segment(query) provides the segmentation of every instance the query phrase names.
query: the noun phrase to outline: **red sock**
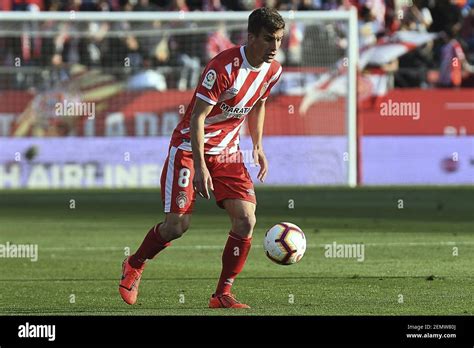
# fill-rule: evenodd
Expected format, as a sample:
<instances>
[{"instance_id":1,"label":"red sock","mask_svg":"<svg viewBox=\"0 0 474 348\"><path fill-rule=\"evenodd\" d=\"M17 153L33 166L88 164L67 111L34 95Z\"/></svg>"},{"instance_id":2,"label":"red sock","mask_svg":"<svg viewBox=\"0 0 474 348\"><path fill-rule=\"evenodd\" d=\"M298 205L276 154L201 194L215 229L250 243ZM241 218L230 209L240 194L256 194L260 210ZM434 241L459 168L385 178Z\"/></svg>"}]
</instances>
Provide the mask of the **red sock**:
<instances>
[{"instance_id":1,"label":"red sock","mask_svg":"<svg viewBox=\"0 0 474 348\"><path fill-rule=\"evenodd\" d=\"M231 231L227 240L222 256L222 270L215 294L219 295L230 292L234 279L242 270L246 261L251 245L251 238L243 238Z\"/></svg>"},{"instance_id":2,"label":"red sock","mask_svg":"<svg viewBox=\"0 0 474 348\"><path fill-rule=\"evenodd\" d=\"M139 268L145 263L146 259L152 259L161 251L171 244L163 240L159 232L159 226L162 224L160 223L151 228L145 237L142 243L134 255L130 256L129 263L133 268Z\"/></svg>"}]
</instances>

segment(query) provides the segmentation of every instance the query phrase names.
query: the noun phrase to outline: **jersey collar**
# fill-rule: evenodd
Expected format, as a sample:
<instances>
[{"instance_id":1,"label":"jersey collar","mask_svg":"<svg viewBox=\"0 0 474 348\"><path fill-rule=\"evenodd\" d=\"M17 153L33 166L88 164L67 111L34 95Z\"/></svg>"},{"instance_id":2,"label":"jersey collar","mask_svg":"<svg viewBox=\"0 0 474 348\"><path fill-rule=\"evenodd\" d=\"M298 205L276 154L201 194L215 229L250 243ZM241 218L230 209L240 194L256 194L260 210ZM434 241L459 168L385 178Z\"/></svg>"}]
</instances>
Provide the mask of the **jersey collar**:
<instances>
[{"instance_id":1,"label":"jersey collar","mask_svg":"<svg viewBox=\"0 0 474 348\"><path fill-rule=\"evenodd\" d=\"M259 71L264 67L270 63L263 62L263 64L258 68L257 68L253 66L249 63L245 54L245 50L244 49L245 45L244 45L240 47L240 52L243 59L244 65L246 67L253 71Z\"/></svg>"}]
</instances>

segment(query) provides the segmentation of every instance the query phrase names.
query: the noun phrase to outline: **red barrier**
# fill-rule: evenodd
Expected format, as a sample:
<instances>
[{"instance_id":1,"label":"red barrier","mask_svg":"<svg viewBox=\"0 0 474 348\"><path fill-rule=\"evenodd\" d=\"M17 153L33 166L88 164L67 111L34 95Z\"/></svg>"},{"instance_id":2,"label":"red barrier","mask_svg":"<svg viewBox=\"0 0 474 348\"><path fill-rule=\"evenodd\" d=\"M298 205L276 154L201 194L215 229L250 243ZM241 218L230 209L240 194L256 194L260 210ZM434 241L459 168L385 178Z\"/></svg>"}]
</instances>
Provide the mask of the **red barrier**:
<instances>
[{"instance_id":1,"label":"red barrier","mask_svg":"<svg viewBox=\"0 0 474 348\"><path fill-rule=\"evenodd\" d=\"M474 89L439 89L431 90L409 89L391 90L387 95L374 101L370 108L360 108L359 113L363 118L363 135L431 135L454 134L474 134Z\"/></svg>"},{"instance_id":2,"label":"red barrier","mask_svg":"<svg viewBox=\"0 0 474 348\"><path fill-rule=\"evenodd\" d=\"M365 101L359 107L361 135L431 135L454 134L474 134L474 89L441 89L431 90L411 89L391 90L385 97ZM139 113L151 113L151 120L156 123L157 135L166 135L182 117L193 92L168 91L164 92L152 91L128 92L123 91L101 100L91 98L86 101L95 105L95 117L92 127L94 136L102 136L106 134L106 119L113 113L122 113L125 135L132 136L137 135L136 118ZM303 116L300 112L301 96L278 95L270 97L267 103L267 116L265 126L265 135L345 135L345 99L340 98L333 101L323 101L312 104ZM84 135L86 117L54 117L54 102L62 102L60 96L55 100L33 100L33 95L22 91L2 91L0 97L0 121L0 136L25 136L43 133L35 131L34 127L45 127L45 117L48 129L42 132L46 135ZM163 115L167 115L166 122Z\"/></svg>"}]
</instances>

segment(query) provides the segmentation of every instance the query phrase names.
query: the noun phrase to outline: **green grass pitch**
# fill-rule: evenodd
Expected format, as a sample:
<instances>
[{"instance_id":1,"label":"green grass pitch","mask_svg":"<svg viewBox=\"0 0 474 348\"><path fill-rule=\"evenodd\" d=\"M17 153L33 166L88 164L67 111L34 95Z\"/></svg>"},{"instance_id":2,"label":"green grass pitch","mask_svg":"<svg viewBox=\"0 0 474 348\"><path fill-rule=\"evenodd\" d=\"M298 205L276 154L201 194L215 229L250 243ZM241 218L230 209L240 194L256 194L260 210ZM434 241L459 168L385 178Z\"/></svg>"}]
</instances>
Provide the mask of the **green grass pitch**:
<instances>
[{"instance_id":1,"label":"green grass pitch","mask_svg":"<svg viewBox=\"0 0 474 348\"><path fill-rule=\"evenodd\" d=\"M148 265L143 276L138 303L134 306L125 305L118 293L118 282L121 272L121 263L128 247L133 253L149 228L163 218L159 190L75 191L1 191L0 196L0 243L38 244L38 262L17 258L0 258L0 315L328 315L474 315L474 191L473 187L435 188L414 187L396 188L342 188L258 187L257 223L253 244L246 267L236 281L233 290L240 300L253 306L250 310L212 310L207 308L208 300L215 287L220 270L220 257L230 226L227 214L211 201L198 199L190 230ZM300 263L290 266L276 265L265 257L262 247L264 231L281 220L298 224L306 234L309 248ZM352 258L325 258L325 245L334 243L363 243L365 248L364 262ZM75 201L75 209L70 208L71 200Z\"/></svg>"}]
</instances>

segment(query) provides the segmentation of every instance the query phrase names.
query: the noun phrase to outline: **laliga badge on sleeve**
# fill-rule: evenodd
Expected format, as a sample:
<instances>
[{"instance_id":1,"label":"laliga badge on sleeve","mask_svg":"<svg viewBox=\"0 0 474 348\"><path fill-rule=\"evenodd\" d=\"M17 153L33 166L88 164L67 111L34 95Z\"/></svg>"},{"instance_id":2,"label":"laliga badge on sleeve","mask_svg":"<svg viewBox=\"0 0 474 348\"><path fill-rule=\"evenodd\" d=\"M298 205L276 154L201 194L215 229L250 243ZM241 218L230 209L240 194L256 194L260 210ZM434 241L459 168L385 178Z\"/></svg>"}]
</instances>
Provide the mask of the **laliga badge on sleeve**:
<instances>
[{"instance_id":1,"label":"laliga badge on sleeve","mask_svg":"<svg viewBox=\"0 0 474 348\"><path fill-rule=\"evenodd\" d=\"M216 80L217 76L216 71L212 69L208 71L203 80L202 85L203 86L210 90L213 86Z\"/></svg>"}]
</instances>

